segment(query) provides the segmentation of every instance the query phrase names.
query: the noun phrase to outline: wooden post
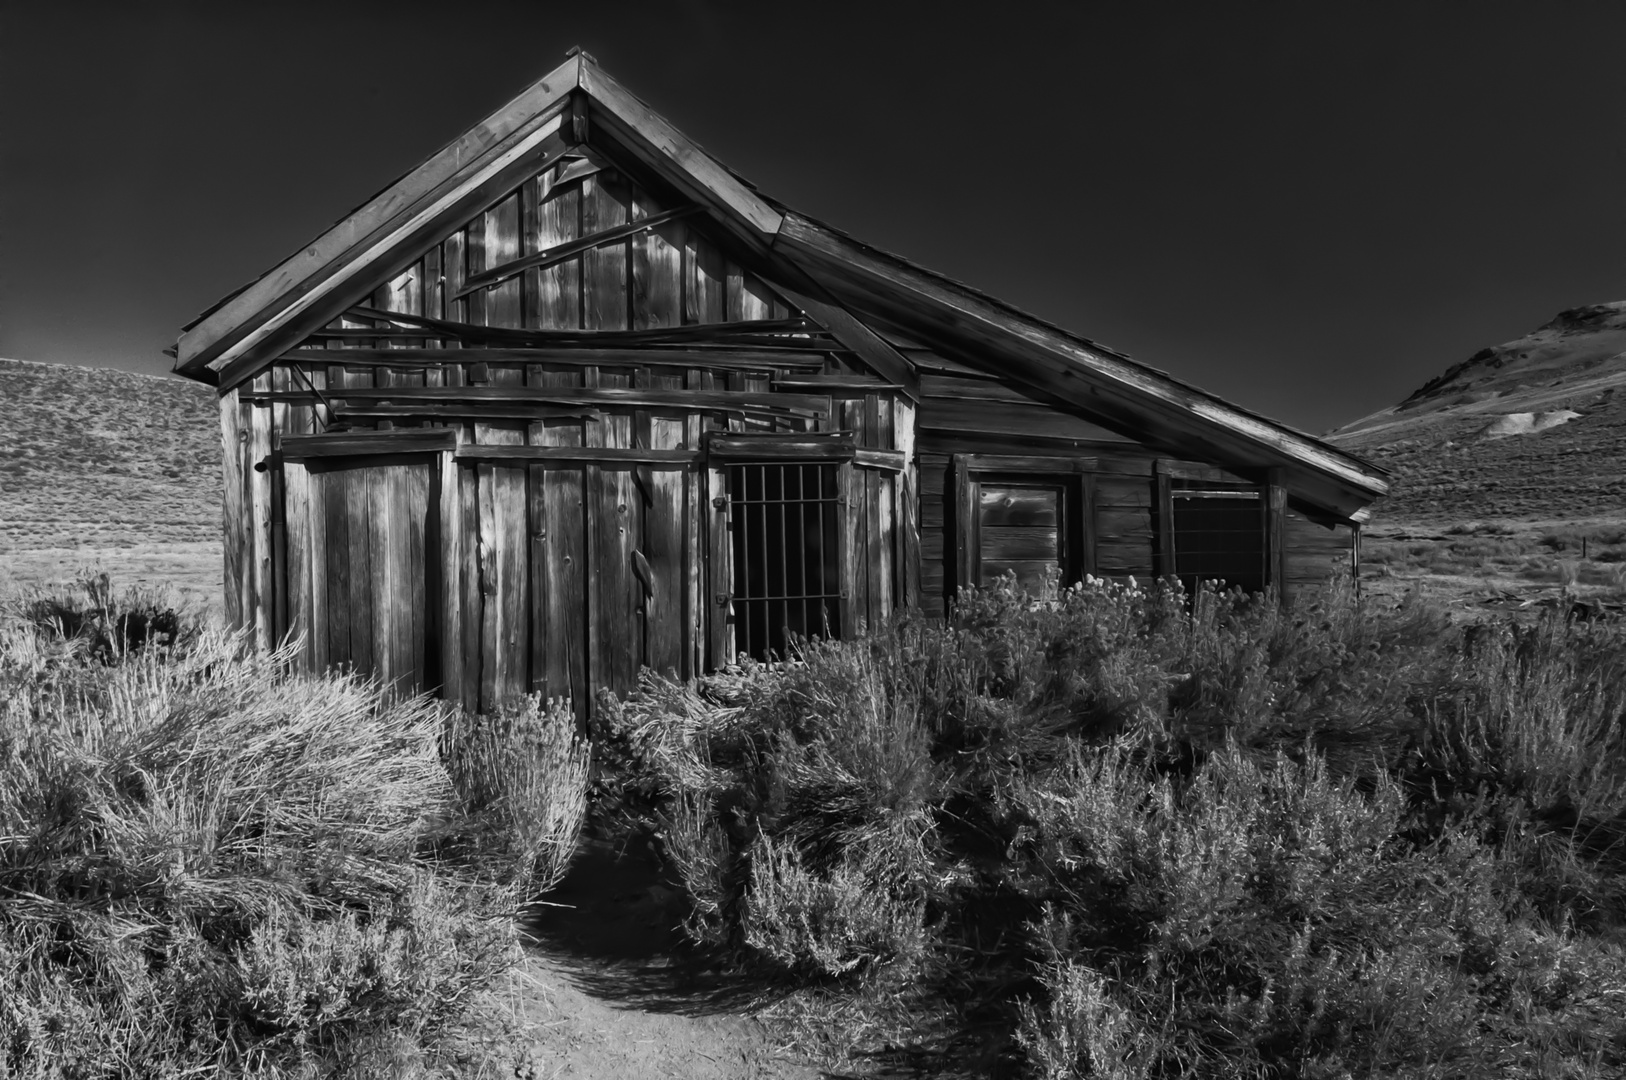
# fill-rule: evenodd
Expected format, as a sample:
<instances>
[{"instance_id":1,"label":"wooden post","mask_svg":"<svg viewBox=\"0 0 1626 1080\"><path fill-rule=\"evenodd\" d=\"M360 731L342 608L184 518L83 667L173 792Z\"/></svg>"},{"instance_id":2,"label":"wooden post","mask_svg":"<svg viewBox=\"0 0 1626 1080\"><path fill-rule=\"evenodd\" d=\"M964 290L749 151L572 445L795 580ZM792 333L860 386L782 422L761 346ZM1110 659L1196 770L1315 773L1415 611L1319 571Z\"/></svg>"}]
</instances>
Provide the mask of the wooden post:
<instances>
[{"instance_id":1,"label":"wooden post","mask_svg":"<svg viewBox=\"0 0 1626 1080\"><path fill-rule=\"evenodd\" d=\"M1168 461L1159 458L1154 465L1155 542L1156 546L1155 571L1158 577L1166 579L1176 575L1176 551L1173 518L1173 501L1171 480Z\"/></svg>"},{"instance_id":2,"label":"wooden post","mask_svg":"<svg viewBox=\"0 0 1626 1080\"><path fill-rule=\"evenodd\" d=\"M1081 519L1080 540L1082 548L1077 563L1077 572L1081 578L1085 574L1094 575L1098 573L1096 503L1096 475L1092 472L1085 472L1080 476L1077 490L1081 505L1079 510Z\"/></svg>"},{"instance_id":3,"label":"wooden post","mask_svg":"<svg viewBox=\"0 0 1626 1080\"><path fill-rule=\"evenodd\" d=\"M244 440L246 435L241 426L238 390L234 388L221 396L219 402L222 445L223 483L222 516L223 544L223 596L227 625L234 630L241 629L245 620L244 592L247 584L244 563L246 534L244 512Z\"/></svg>"},{"instance_id":4,"label":"wooden post","mask_svg":"<svg viewBox=\"0 0 1626 1080\"><path fill-rule=\"evenodd\" d=\"M1279 603L1284 605L1290 600L1287 573L1287 540L1286 517L1287 497L1283 469L1268 470L1263 500L1266 560L1265 574L1267 587L1276 587Z\"/></svg>"},{"instance_id":5,"label":"wooden post","mask_svg":"<svg viewBox=\"0 0 1626 1080\"><path fill-rule=\"evenodd\" d=\"M729 531L730 507L726 469L713 463L706 471L705 495L710 510L709 519L707 561L706 617L709 623L710 667L715 670L733 661L736 646L734 621L732 547Z\"/></svg>"},{"instance_id":6,"label":"wooden post","mask_svg":"<svg viewBox=\"0 0 1626 1080\"><path fill-rule=\"evenodd\" d=\"M974 561L974 535L977 513L968 455L956 454L952 459L954 493L952 502L953 516L953 563L955 575L954 592L977 585Z\"/></svg>"},{"instance_id":7,"label":"wooden post","mask_svg":"<svg viewBox=\"0 0 1626 1080\"><path fill-rule=\"evenodd\" d=\"M916 422L915 403L900 395L893 399L894 419L893 431L894 447L903 455L904 467L895 482L896 511L894 517L897 533L896 545L897 591L899 605L909 609L918 609L921 569L918 500L919 483L915 450Z\"/></svg>"},{"instance_id":8,"label":"wooden post","mask_svg":"<svg viewBox=\"0 0 1626 1080\"><path fill-rule=\"evenodd\" d=\"M249 428L248 483L252 537L250 573L253 583L253 604L245 605L244 616L254 627L253 640L258 651L269 651L273 642L274 620L272 520L272 501L271 408L266 405L251 406ZM270 391L269 373L262 373L253 380L253 389L261 392Z\"/></svg>"},{"instance_id":9,"label":"wooden post","mask_svg":"<svg viewBox=\"0 0 1626 1080\"><path fill-rule=\"evenodd\" d=\"M454 451L443 451L438 456L439 480L438 521L439 551L428 553L427 558L439 561L441 595L438 599L441 612L438 630L441 696L452 703L460 702L464 680L464 670L461 577L463 536L459 470Z\"/></svg>"}]
</instances>

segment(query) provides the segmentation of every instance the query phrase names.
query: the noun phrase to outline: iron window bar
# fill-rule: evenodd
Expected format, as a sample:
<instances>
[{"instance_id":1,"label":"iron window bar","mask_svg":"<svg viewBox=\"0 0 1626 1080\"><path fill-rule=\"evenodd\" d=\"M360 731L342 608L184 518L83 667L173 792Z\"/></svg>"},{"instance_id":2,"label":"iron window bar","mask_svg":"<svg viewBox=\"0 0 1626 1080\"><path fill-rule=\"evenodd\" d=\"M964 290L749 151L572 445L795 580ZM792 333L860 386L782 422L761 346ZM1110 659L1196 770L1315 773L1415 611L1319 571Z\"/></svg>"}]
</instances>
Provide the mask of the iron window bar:
<instances>
[{"instance_id":1,"label":"iron window bar","mask_svg":"<svg viewBox=\"0 0 1626 1080\"><path fill-rule=\"evenodd\" d=\"M737 649L764 661L783 655L796 637L833 636L839 624L840 585L837 552L840 534L841 509L834 462L779 460L728 463L729 475L737 645Z\"/></svg>"}]
</instances>

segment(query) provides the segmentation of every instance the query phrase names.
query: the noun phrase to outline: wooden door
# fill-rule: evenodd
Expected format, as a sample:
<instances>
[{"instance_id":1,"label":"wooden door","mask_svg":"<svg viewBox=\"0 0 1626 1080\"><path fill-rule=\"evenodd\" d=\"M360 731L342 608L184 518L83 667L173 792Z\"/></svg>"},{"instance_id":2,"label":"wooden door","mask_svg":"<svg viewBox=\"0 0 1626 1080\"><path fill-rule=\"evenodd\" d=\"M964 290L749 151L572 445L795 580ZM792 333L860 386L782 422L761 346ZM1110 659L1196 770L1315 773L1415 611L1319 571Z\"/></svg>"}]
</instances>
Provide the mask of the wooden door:
<instances>
[{"instance_id":1,"label":"wooden door","mask_svg":"<svg viewBox=\"0 0 1626 1080\"><path fill-rule=\"evenodd\" d=\"M315 669L340 668L374 679L398 693L411 694L436 687L441 679L438 635L439 571L438 471L431 456L416 455L397 458L338 458L309 464L309 574L293 576L311 591L307 602L294 605L296 610L308 613L309 625L293 625L292 631L306 634Z\"/></svg>"}]
</instances>

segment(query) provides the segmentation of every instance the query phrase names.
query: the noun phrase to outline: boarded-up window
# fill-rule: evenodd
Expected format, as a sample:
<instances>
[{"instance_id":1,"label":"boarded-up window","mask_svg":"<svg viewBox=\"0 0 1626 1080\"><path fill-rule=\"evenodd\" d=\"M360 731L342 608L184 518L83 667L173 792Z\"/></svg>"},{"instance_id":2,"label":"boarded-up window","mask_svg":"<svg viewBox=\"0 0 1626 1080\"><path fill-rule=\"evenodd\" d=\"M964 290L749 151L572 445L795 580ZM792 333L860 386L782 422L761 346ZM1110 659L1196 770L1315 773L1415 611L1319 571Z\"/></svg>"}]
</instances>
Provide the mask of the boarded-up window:
<instances>
[{"instance_id":1,"label":"boarded-up window","mask_svg":"<svg viewBox=\"0 0 1626 1080\"><path fill-rule=\"evenodd\" d=\"M1019 589L1038 595L1049 575L1070 576L1066 521L1067 494L1063 482L1005 482L989 478L977 484L978 520L977 555L979 585L990 585L1005 573L1014 573Z\"/></svg>"},{"instance_id":2,"label":"boarded-up window","mask_svg":"<svg viewBox=\"0 0 1626 1080\"><path fill-rule=\"evenodd\" d=\"M1230 490L1176 490L1171 492L1175 572L1188 594L1194 592L1202 581L1219 582L1224 588L1238 587L1248 592L1262 591L1266 583L1266 550L1262 502L1257 492Z\"/></svg>"},{"instance_id":3,"label":"boarded-up window","mask_svg":"<svg viewBox=\"0 0 1626 1080\"><path fill-rule=\"evenodd\" d=\"M729 465L734 577L734 612L737 649L761 660L784 655L788 643L796 638L837 636L840 627L839 542L841 520L836 465L820 463L781 463Z\"/></svg>"}]
</instances>

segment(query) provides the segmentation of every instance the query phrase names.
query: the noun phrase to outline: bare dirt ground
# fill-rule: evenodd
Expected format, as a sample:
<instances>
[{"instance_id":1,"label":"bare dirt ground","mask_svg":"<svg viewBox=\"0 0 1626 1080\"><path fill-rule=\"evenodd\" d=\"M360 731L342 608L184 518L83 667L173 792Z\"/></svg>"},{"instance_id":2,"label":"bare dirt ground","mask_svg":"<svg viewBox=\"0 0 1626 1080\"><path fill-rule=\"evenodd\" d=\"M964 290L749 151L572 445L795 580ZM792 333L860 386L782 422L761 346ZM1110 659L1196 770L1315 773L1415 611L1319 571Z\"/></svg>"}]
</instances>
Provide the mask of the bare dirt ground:
<instances>
[{"instance_id":1,"label":"bare dirt ground","mask_svg":"<svg viewBox=\"0 0 1626 1080\"><path fill-rule=\"evenodd\" d=\"M566 883L549 895L527 926L532 941L529 960L522 976L528 987L520 1011L531 1042L528 1065L536 1079L575 1078L671 1077L698 1080L810 1080L824 1074L778 1047L767 1028L749 1015L765 999L761 988L725 974L688 949L677 927L684 911L680 894L662 876L649 853L621 851L596 843L583 852Z\"/></svg>"}]
</instances>

